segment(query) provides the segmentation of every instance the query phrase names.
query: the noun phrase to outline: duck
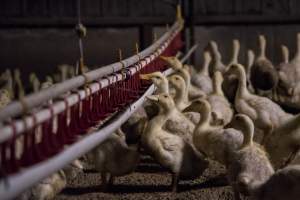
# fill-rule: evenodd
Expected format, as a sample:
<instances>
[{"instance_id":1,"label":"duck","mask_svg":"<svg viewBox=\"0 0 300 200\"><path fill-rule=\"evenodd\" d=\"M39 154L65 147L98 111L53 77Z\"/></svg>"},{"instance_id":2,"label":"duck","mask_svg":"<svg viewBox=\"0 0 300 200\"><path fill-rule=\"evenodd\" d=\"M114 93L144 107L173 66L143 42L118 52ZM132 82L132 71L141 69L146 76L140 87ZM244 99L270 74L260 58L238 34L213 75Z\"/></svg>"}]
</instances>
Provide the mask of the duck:
<instances>
[{"instance_id":1,"label":"duck","mask_svg":"<svg viewBox=\"0 0 300 200\"><path fill-rule=\"evenodd\" d=\"M224 92L229 101L233 102L236 93L238 82L238 81L237 77L233 74L228 73L228 71L227 70L230 65L239 63L238 58L240 49L240 45L239 40L235 39L232 41L233 45L232 57L229 63L226 67L226 71L222 73L224 73L224 80L222 86Z\"/></svg>"},{"instance_id":2,"label":"duck","mask_svg":"<svg viewBox=\"0 0 300 200\"><path fill-rule=\"evenodd\" d=\"M223 126L216 126L210 124L211 116L211 106L207 100L203 99L198 99L193 101L191 105L183 111L188 111L199 112L201 116L200 120L196 126L193 135L193 143L197 150L201 152L206 156L211 159L217 161L222 164L226 165L228 161L228 157L231 151L238 148L242 143L243 137L242 133L238 130L232 128L228 128L224 129Z\"/></svg>"},{"instance_id":3,"label":"duck","mask_svg":"<svg viewBox=\"0 0 300 200\"><path fill-rule=\"evenodd\" d=\"M269 154L270 159L275 169L279 169L284 167L288 165L293 162L293 161L297 155L297 153L300 149L300 114L294 116L286 121L278 127L273 131L272 136L270 136L264 146L265 146L266 150Z\"/></svg>"},{"instance_id":4,"label":"duck","mask_svg":"<svg viewBox=\"0 0 300 200\"><path fill-rule=\"evenodd\" d=\"M0 79L0 109L3 108L9 104L14 98L13 81L13 79L11 71L8 69L3 73L1 74Z\"/></svg>"},{"instance_id":5,"label":"duck","mask_svg":"<svg viewBox=\"0 0 300 200\"><path fill-rule=\"evenodd\" d=\"M251 74L250 79L251 77L251 82L255 90L269 91L276 87L278 82L278 74L270 60L266 57L266 39L264 35L259 35L259 47L260 52L255 61L251 69Z\"/></svg>"},{"instance_id":6,"label":"duck","mask_svg":"<svg viewBox=\"0 0 300 200\"><path fill-rule=\"evenodd\" d=\"M211 93L213 88L211 77L210 79L208 68L209 70L209 65L212 59L209 51L204 51L203 55L204 61L202 68L197 72L193 75L192 74L191 80L192 84L199 88L201 90L207 95Z\"/></svg>"},{"instance_id":7,"label":"duck","mask_svg":"<svg viewBox=\"0 0 300 200\"><path fill-rule=\"evenodd\" d=\"M123 176L129 174L133 172L137 166L140 160L140 154L137 146L128 146L126 142L126 138L124 133L119 127L116 132L111 134L105 141L94 148L88 155L88 159L93 162L95 168L101 175L102 185L104 191L109 186L113 185L114 177Z\"/></svg>"},{"instance_id":8,"label":"duck","mask_svg":"<svg viewBox=\"0 0 300 200\"><path fill-rule=\"evenodd\" d=\"M286 91L288 96L292 96L299 95L298 87L299 89L300 71L299 67L300 65L300 33L298 33L297 36L297 49L296 53L294 57L290 62L287 60L289 56L289 52L287 47L283 45L282 48L282 52L284 61L278 66L278 70L280 85L283 89L283 91Z\"/></svg>"},{"instance_id":9,"label":"duck","mask_svg":"<svg viewBox=\"0 0 300 200\"><path fill-rule=\"evenodd\" d=\"M216 71L220 71L222 74L225 73L226 69L226 65L222 62L222 57L220 52L219 51L218 46L216 42L212 40L213 41L210 41L209 45L211 49L212 53L213 59L212 67L210 69L209 67L209 72L210 76L213 76L213 73Z\"/></svg>"},{"instance_id":10,"label":"duck","mask_svg":"<svg viewBox=\"0 0 300 200\"><path fill-rule=\"evenodd\" d=\"M265 97L258 96L250 93L247 88L247 80L245 71L244 67L240 64L232 64L229 68L230 73L234 73L238 78L239 82L237 92L235 97L234 106L237 112L239 113L248 115L253 121L256 127L264 131L263 144L266 139L273 131L277 127L285 121L292 117L293 115L285 112L280 106L271 100Z\"/></svg>"},{"instance_id":11,"label":"duck","mask_svg":"<svg viewBox=\"0 0 300 200\"><path fill-rule=\"evenodd\" d=\"M214 73L213 80L213 91L209 96L208 94L207 99L211 106L212 111L212 120L213 124L218 125L226 126L232 120L233 116L233 110L231 105L225 96L222 89L223 77L221 72L217 71Z\"/></svg>"},{"instance_id":12,"label":"duck","mask_svg":"<svg viewBox=\"0 0 300 200\"><path fill-rule=\"evenodd\" d=\"M189 117L193 119L193 117L196 122L199 118L187 115L187 116L183 113L175 106L169 109L171 113L169 118L164 125L164 128L170 132L183 138L187 141L190 142L192 141L192 134L195 127L194 123L189 119ZM160 72L159 73L155 73L155 78L151 78L151 79L156 86L157 86L158 90L156 90L156 94L163 94L161 93L169 94L167 88L169 88L169 83L167 78ZM141 75L141 78L146 79L148 79L153 76L153 74L149 74L147 75ZM154 110L157 112L153 113L155 115L152 115L150 119L159 113L159 110ZM182 93L184 98L188 95L186 91L186 89L184 93ZM168 92L163 92L159 93L158 91L164 91L159 89L159 88L163 89ZM154 108L159 109L159 105L158 107L156 103ZM152 109L146 108L150 111ZM151 100L152 104L152 108L153 107L153 103ZM180 89L183 90L183 87ZM156 75L161 74L158 76Z\"/></svg>"},{"instance_id":13,"label":"duck","mask_svg":"<svg viewBox=\"0 0 300 200\"><path fill-rule=\"evenodd\" d=\"M32 87L32 92L35 93L39 91L40 89L40 82L36 74L34 73L30 73L29 78L30 83Z\"/></svg>"},{"instance_id":14,"label":"duck","mask_svg":"<svg viewBox=\"0 0 300 200\"><path fill-rule=\"evenodd\" d=\"M181 112L188 106L189 106L190 102L188 99L187 93L185 92L186 88L186 85L184 79L180 76L176 74L169 76L168 79L169 83L174 87L176 92L175 93L174 100L176 108ZM183 114L191 121L195 124L199 121L200 117L199 113L191 112L184 112Z\"/></svg>"},{"instance_id":15,"label":"duck","mask_svg":"<svg viewBox=\"0 0 300 200\"><path fill-rule=\"evenodd\" d=\"M189 72L185 66L181 63L177 57L167 57L161 56L159 57L163 60L172 68L183 77L186 83L187 90L186 91L188 94L190 100L193 99L197 98L204 97L206 96L204 92L193 85L191 83L191 76L189 73Z\"/></svg>"},{"instance_id":16,"label":"duck","mask_svg":"<svg viewBox=\"0 0 300 200\"><path fill-rule=\"evenodd\" d=\"M149 100L159 105L160 111L158 115L157 115L148 122L146 127L142 135L141 143L144 149L160 164L164 167L168 169L172 174L172 192L177 192L177 187L179 180L192 179L197 177L201 175L208 166L208 161L204 158L202 154L195 149L192 144L187 142L181 137L170 132L163 128L163 127L166 122L170 117L172 115L172 111L175 106L175 104L171 96L165 93L162 93L158 95L154 95L146 96Z\"/></svg>"},{"instance_id":17,"label":"duck","mask_svg":"<svg viewBox=\"0 0 300 200\"><path fill-rule=\"evenodd\" d=\"M300 189L299 191L300 181L300 165L291 165L293 166L288 166L284 168L277 171L261 186L257 188L253 197L254 200L287 200L285 199L292 200L298 200L300 195Z\"/></svg>"},{"instance_id":18,"label":"duck","mask_svg":"<svg viewBox=\"0 0 300 200\"><path fill-rule=\"evenodd\" d=\"M254 125L251 119L247 115L241 114L237 114L234 119L244 124L242 134L243 132L243 141L239 148L235 150L231 153L227 167L228 180L231 185L233 189L236 200L240 200L240 194L250 196L254 193L255 189L264 183L274 174L274 170L272 165L268 158L267 154L263 147L253 141L254 131Z\"/></svg>"},{"instance_id":19,"label":"duck","mask_svg":"<svg viewBox=\"0 0 300 200\"><path fill-rule=\"evenodd\" d=\"M66 187L67 181L66 177L63 171L64 170L59 170L58 172L54 173L42 181L32 188L27 191L22 193L18 198L18 199L23 200L47 200L54 199L56 195L62 191L62 189Z\"/></svg>"}]
</instances>

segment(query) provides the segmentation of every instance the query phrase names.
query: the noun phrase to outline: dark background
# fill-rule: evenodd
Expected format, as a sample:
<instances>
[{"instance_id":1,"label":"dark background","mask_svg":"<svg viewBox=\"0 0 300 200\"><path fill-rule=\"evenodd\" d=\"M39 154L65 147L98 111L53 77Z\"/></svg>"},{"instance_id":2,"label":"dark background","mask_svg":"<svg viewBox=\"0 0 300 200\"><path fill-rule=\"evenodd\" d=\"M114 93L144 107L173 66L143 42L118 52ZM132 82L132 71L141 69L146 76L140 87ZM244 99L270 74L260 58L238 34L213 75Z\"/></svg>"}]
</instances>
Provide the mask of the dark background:
<instances>
[{"instance_id":1,"label":"dark background","mask_svg":"<svg viewBox=\"0 0 300 200\"><path fill-rule=\"evenodd\" d=\"M247 47L257 50L257 34L262 33L267 36L267 56L276 63L281 61L280 45L285 43L293 54L296 47L296 34L300 29L300 0L182 0L181 2L186 20L187 29L185 31L186 45L187 49L191 43L199 42L200 47L195 56L196 66L200 65L202 58L202 50L209 40L213 39L218 42L226 64L231 54L232 38L238 38L241 42L241 49L240 60L244 62ZM1 0L0 7L0 70L2 71L6 68L21 68L24 76L33 70L41 76L55 71L57 65L64 63L74 65L78 56L77 38L74 32L74 28L77 21L77 0ZM133 54L135 43L138 42L143 49L152 42L154 31L159 37L166 29L166 24L173 24L175 17L175 8L176 0L82 0L81 5L82 19L88 30L88 36L84 39L86 65L98 67L118 61L117 49L121 47L125 58Z\"/></svg>"}]
</instances>

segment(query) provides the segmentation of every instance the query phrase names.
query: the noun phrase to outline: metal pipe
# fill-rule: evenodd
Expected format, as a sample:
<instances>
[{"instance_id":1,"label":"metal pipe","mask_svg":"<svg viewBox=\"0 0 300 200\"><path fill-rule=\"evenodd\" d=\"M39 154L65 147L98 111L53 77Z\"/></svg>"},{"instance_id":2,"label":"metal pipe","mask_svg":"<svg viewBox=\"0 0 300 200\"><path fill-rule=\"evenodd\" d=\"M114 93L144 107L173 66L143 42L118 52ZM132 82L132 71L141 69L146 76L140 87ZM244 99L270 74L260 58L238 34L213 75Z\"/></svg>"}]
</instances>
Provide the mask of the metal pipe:
<instances>
[{"instance_id":1,"label":"metal pipe","mask_svg":"<svg viewBox=\"0 0 300 200\"><path fill-rule=\"evenodd\" d=\"M126 59L121 62L114 63L106 66L100 67L98 69L90 71L85 74L85 77L81 75L65 81L61 83L56 84L49 88L43 90L37 93L29 95L24 98L23 104L17 101L12 102L12 103L5 107L0 111L0 122L17 116L21 115L24 110L23 106L26 105L26 109L29 110L35 107L42 105L47 100L56 98L65 93L72 90L84 85L87 77L88 81L93 81L118 71L124 67L128 67L134 64L140 60L148 56L152 53L156 51L164 42L168 41L176 35L180 30L180 26L179 22L175 22L169 31L167 32L158 40L149 47L144 50L137 55L132 56Z\"/></svg>"}]
</instances>

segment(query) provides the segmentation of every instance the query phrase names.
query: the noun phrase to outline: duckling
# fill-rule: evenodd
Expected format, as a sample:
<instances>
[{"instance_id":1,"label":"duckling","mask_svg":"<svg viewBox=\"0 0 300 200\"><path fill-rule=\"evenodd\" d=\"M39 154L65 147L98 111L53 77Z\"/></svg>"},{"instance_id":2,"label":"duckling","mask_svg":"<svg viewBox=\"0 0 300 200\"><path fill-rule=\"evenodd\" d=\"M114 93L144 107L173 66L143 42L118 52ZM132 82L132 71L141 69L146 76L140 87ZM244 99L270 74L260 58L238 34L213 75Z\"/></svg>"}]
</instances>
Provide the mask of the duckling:
<instances>
[{"instance_id":1,"label":"duckling","mask_svg":"<svg viewBox=\"0 0 300 200\"><path fill-rule=\"evenodd\" d=\"M153 95L146 97L150 100L158 104L160 109L159 115L156 116L148 122L146 127L142 135L142 139L141 141L143 146L154 158L158 163L170 170L172 174L172 191L175 192L177 191L177 186L179 179L192 179L197 177L201 175L207 167L208 163L199 152L196 151L190 143L186 142L183 138L173 134L163 128L163 126L172 114L172 109L176 106L171 96L163 93L158 95Z\"/></svg>"},{"instance_id":2,"label":"duckling","mask_svg":"<svg viewBox=\"0 0 300 200\"><path fill-rule=\"evenodd\" d=\"M173 57L167 57L161 56L161 60L162 59L167 62L167 64L181 75L184 79L186 83L186 87L189 89L185 91L188 93L189 99L193 99L206 96L205 93L193 85L191 83L191 76L188 71L178 59L179 58Z\"/></svg>"},{"instance_id":3,"label":"duckling","mask_svg":"<svg viewBox=\"0 0 300 200\"><path fill-rule=\"evenodd\" d=\"M13 83L13 79L11 71L8 69L3 73L1 74L0 79L0 109L4 107L10 103L13 100L14 96Z\"/></svg>"},{"instance_id":4,"label":"duckling","mask_svg":"<svg viewBox=\"0 0 300 200\"><path fill-rule=\"evenodd\" d=\"M36 74L35 73L31 73L29 76L29 80L31 85L32 85L32 91L35 93L39 91L40 89L40 82Z\"/></svg>"},{"instance_id":5,"label":"duckling","mask_svg":"<svg viewBox=\"0 0 300 200\"><path fill-rule=\"evenodd\" d=\"M238 82L238 78L233 74L228 73L228 71L225 71L224 74L224 80L222 86L224 92L229 101L233 102L237 89ZM233 47L232 58L228 65L227 64L226 69L231 65L234 64L238 64L238 58L239 54L240 46L239 40L235 39L233 41Z\"/></svg>"},{"instance_id":6,"label":"duckling","mask_svg":"<svg viewBox=\"0 0 300 200\"><path fill-rule=\"evenodd\" d=\"M248 115L253 121L256 127L264 130L264 134L263 143L264 144L266 138L271 134L273 130L281 124L288 119L292 117L292 115L287 113L278 105L269 99L265 97L261 97L250 93L247 88L246 81L246 75L245 70L243 66L239 64L232 64L228 70L235 74L239 79L239 83L237 93L236 93L234 105L237 112Z\"/></svg>"},{"instance_id":7,"label":"duckling","mask_svg":"<svg viewBox=\"0 0 300 200\"><path fill-rule=\"evenodd\" d=\"M271 176L262 186L257 189L254 196L254 200L287 200L285 199L292 200L298 200L300 195L300 165L292 165L294 166L289 166L283 169L276 171L276 173Z\"/></svg>"},{"instance_id":8,"label":"duckling","mask_svg":"<svg viewBox=\"0 0 300 200\"><path fill-rule=\"evenodd\" d=\"M269 160L265 151L260 145L253 142L254 130L254 125L252 121L248 116L241 114L235 116L235 119L245 124L242 132L244 135L243 143L237 150L232 152L230 156L228 167L228 179L232 186L235 195L235 199L240 199L240 193L247 196L253 194L254 190L258 187L264 183L274 174L274 170Z\"/></svg>"},{"instance_id":9,"label":"duckling","mask_svg":"<svg viewBox=\"0 0 300 200\"><path fill-rule=\"evenodd\" d=\"M265 144L265 147L268 153L269 153L270 159L276 170L277 169L281 168L291 163L294 159L296 155L300 148L300 114L297 115L289 119L274 130L274 131Z\"/></svg>"},{"instance_id":10,"label":"duckling","mask_svg":"<svg viewBox=\"0 0 300 200\"><path fill-rule=\"evenodd\" d=\"M282 46L282 51L284 59L283 63L279 64L278 70L280 85L286 93L283 93L289 96L294 96L299 93L300 89L299 85L300 75L300 68L299 70L300 62L300 33L298 33L297 36L297 50L294 58L289 62L285 60L288 59L289 54L288 48L286 46Z\"/></svg>"},{"instance_id":11,"label":"duckling","mask_svg":"<svg viewBox=\"0 0 300 200\"><path fill-rule=\"evenodd\" d=\"M101 173L102 185L104 190L107 189L107 186L112 185L114 177L118 176L122 176L133 172L138 164L140 159L140 155L136 148L128 146L125 141L125 135L120 128L102 143L93 149L88 155L89 159L93 162L97 171Z\"/></svg>"},{"instance_id":12,"label":"duckling","mask_svg":"<svg viewBox=\"0 0 300 200\"><path fill-rule=\"evenodd\" d=\"M6 90L8 93L8 98L12 100L13 98L14 100L14 91L13 87L14 89L13 77L11 71L12 70L6 69L5 72L2 73L0 77L0 90Z\"/></svg>"},{"instance_id":13,"label":"duckling","mask_svg":"<svg viewBox=\"0 0 300 200\"><path fill-rule=\"evenodd\" d=\"M266 58L266 40L264 36L263 35L259 35L260 54L259 55L256 59L251 69L251 74L250 79L251 77L251 82L255 90L261 90L266 91L271 90L277 86L278 80L278 74L270 60Z\"/></svg>"},{"instance_id":14,"label":"duckling","mask_svg":"<svg viewBox=\"0 0 300 200\"><path fill-rule=\"evenodd\" d=\"M62 191L63 187L64 189L67 183L66 178L66 177L63 171L59 170L58 172L53 174L39 183L35 186L29 190L20 195L21 196L17 199L24 200L47 200L54 199L55 196Z\"/></svg>"},{"instance_id":15,"label":"duckling","mask_svg":"<svg viewBox=\"0 0 300 200\"><path fill-rule=\"evenodd\" d=\"M213 124L225 126L226 125L232 120L233 115L233 111L231 105L228 101L224 95L222 88L223 78L221 72L217 71L214 73L213 80L213 91L207 98L207 99L211 106L212 112L212 119Z\"/></svg>"},{"instance_id":16,"label":"duckling","mask_svg":"<svg viewBox=\"0 0 300 200\"><path fill-rule=\"evenodd\" d=\"M223 63L222 61L222 57L218 49L218 46L216 42L214 41L210 41L210 45L213 57L213 59L212 68L209 68L209 72L210 76L213 76L213 73L216 71L220 71L222 74L225 73L226 69L226 67Z\"/></svg>"},{"instance_id":17,"label":"duckling","mask_svg":"<svg viewBox=\"0 0 300 200\"><path fill-rule=\"evenodd\" d=\"M73 180L79 173L83 171L83 166L80 160L78 159L75 160L71 163L66 166L66 167L62 169L68 181L69 180Z\"/></svg>"},{"instance_id":18,"label":"duckling","mask_svg":"<svg viewBox=\"0 0 300 200\"><path fill-rule=\"evenodd\" d=\"M175 105L172 109L170 109L171 114L169 120L167 120L164 126L165 129L172 133L184 138L187 142L192 142L192 134L195 127L193 123L189 118L189 117L193 119L195 121L199 120L199 117L195 116L188 116L190 115L185 116ZM163 93L168 94L168 90L169 86L168 79L160 72L154 73L156 74L141 75L141 78L145 79L149 79L149 77L153 77L151 79L158 89L156 91L159 95ZM154 110L157 111L152 113L155 115L151 115L151 118L159 113L159 110ZM187 94L186 89L185 92L181 95L186 98ZM147 113L152 109L145 107ZM157 105L156 105L155 109L159 109ZM161 92L161 93L158 93L157 91ZM152 106L153 108L153 102L152 104L151 108ZM183 87L180 89L183 90ZM162 92L161 91L165 91L167 92Z\"/></svg>"},{"instance_id":19,"label":"duckling","mask_svg":"<svg viewBox=\"0 0 300 200\"><path fill-rule=\"evenodd\" d=\"M202 67L198 72L193 75L192 74L191 80L192 84L199 88L201 90L207 95L211 93L213 89L212 85L212 81L209 75L208 69L211 61L211 56L209 52L210 51L204 51L203 55L204 59L204 62Z\"/></svg>"},{"instance_id":20,"label":"duckling","mask_svg":"<svg viewBox=\"0 0 300 200\"><path fill-rule=\"evenodd\" d=\"M231 128L223 129L223 126L214 126L210 125L211 115L211 107L208 101L202 99L198 99L193 101L191 105L183 111L190 111L199 112L201 116L199 123L196 126L193 136L193 141L196 148L210 158L217 161L221 164L226 165L228 159L229 153L236 149L242 144L243 136L241 132L235 129Z\"/></svg>"},{"instance_id":21,"label":"duckling","mask_svg":"<svg viewBox=\"0 0 300 200\"><path fill-rule=\"evenodd\" d=\"M186 88L186 85L184 79L180 76L175 74L169 77L168 78L169 81L171 85L175 87L176 92L174 97L174 101L177 108L180 111L184 110L190 103L188 99L187 93L185 92ZM200 119L200 115L199 113L191 112L185 112L184 115L195 124L198 123L199 119Z\"/></svg>"}]
</instances>

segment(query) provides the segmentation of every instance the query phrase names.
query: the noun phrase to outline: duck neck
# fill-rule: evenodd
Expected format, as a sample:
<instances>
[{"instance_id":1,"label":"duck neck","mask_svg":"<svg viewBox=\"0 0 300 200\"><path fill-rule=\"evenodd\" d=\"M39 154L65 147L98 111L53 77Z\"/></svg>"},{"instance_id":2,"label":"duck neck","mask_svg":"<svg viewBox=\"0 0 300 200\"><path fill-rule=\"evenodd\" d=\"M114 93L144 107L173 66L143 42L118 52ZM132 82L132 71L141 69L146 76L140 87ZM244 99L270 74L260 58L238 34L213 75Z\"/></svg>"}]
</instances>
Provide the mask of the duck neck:
<instances>
[{"instance_id":1,"label":"duck neck","mask_svg":"<svg viewBox=\"0 0 300 200\"><path fill-rule=\"evenodd\" d=\"M169 94L169 85L167 80L163 80L163 83L158 85L157 88L157 90L156 90L158 94L162 93L166 93Z\"/></svg>"},{"instance_id":2,"label":"duck neck","mask_svg":"<svg viewBox=\"0 0 300 200\"><path fill-rule=\"evenodd\" d=\"M162 109L160 106L160 111L158 115L157 115L149 121L148 125L151 127L153 127L162 128L162 127L169 118L171 115L174 109Z\"/></svg>"},{"instance_id":3,"label":"duck neck","mask_svg":"<svg viewBox=\"0 0 300 200\"><path fill-rule=\"evenodd\" d=\"M203 66L199 72L197 73L205 76L209 76L209 72L208 71L210 60L206 59L205 58L203 65Z\"/></svg>"},{"instance_id":4,"label":"duck neck","mask_svg":"<svg viewBox=\"0 0 300 200\"><path fill-rule=\"evenodd\" d=\"M261 58L265 58L266 56L266 42L264 38L261 38L260 41L260 52L259 57Z\"/></svg>"},{"instance_id":5,"label":"duck neck","mask_svg":"<svg viewBox=\"0 0 300 200\"><path fill-rule=\"evenodd\" d=\"M253 123L246 122L245 126L241 128L241 130L244 134L244 138L243 143L241 147L242 148L243 148L253 145L253 139L254 131L254 127Z\"/></svg>"},{"instance_id":6,"label":"duck neck","mask_svg":"<svg viewBox=\"0 0 300 200\"><path fill-rule=\"evenodd\" d=\"M234 40L233 43L233 53L232 58L230 63L238 63L238 56L240 48L239 43L237 40Z\"/></svg>"},{"instance_id":7,"label":"duck neck","mask_svg":"<svg viewBox=\"0 0 300 200\"><path fill-rule=\"evenodd\" d=\"M176 90L176 94L174 98L174 102L175 102L177 108L181 107L179 106L181 105L187 101L187 96L185 91L186 89L185 87L181 87L179 88L175 88Z\"/></svg>"},{"instance_id":8,"label":"duck neck","mask_svg":"<svg viewBox=\"0 0 300 200\"><path fill-rule=\"evenodd\" d=\"M241 98L249 94L248 90L247 89L247 80L245 71L241 69L239 69L238 72L239 72L238 75L239 80L238 87L236 95L237 98Z\"/></svg>"},{"instance_id":9,"label":"duck neck","mask_svg":"<svg viewBox=\"0 0 300 200\"><path fill-rule=\"evenodd\" d=\"M217 79L216 77L213 82L213 92L214 94L224 96L224 94L222 88L222 81Z\"/></svg>"},{"instance_id":10,"label":"duck neck","mask_svg":"<svg viewBox=\"0 0 300 200\"><path fill-rule=\"evenodd\" d=\"M188 91L191 85L190 82L191 82L191 78L188 71L184 69L180 69L181 74L182 73L184 81L185 79L186 88L185 92L185 96L188 96Z\"/></svg>"},{"instance_id":11,"label":"duck neck","mask_svg":"<svg viewBox=\"0 0 300 200\"><path fill-rule=\"evenodd\" d=\"M209 126L209 123L211 119L211 113L210 109L206 108L206 109L200 111L200 110L196 112L200 113L201 117L196 127L198 129L208 126Z\"/></svg>"}]
</instances>

